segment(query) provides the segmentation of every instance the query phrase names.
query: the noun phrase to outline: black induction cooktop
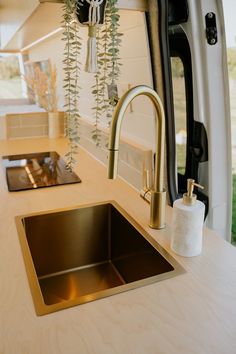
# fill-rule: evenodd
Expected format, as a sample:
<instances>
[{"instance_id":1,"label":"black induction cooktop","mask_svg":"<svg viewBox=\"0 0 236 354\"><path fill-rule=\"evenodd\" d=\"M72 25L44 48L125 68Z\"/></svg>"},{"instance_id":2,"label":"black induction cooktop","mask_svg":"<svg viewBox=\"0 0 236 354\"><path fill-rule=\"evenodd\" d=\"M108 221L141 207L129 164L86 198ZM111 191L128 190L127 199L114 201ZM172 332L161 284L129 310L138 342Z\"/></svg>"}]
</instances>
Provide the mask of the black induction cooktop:
<instances>
[{"instance_id":1,"label":"black induction cooktop","mask_svg":"<svg viewBox=\"0 0 236 354\"><path fill-rule=\"evenodd\" d=\"M34 189L46 187L77 183L81 182L80 178L73 172L67 171L65 161L60 157L58 153L54 151L44 152L18 155L2 156L3 164L6 169L6 176L9 191L21 191L30 189Z\"/></svg>"}]
</instances>

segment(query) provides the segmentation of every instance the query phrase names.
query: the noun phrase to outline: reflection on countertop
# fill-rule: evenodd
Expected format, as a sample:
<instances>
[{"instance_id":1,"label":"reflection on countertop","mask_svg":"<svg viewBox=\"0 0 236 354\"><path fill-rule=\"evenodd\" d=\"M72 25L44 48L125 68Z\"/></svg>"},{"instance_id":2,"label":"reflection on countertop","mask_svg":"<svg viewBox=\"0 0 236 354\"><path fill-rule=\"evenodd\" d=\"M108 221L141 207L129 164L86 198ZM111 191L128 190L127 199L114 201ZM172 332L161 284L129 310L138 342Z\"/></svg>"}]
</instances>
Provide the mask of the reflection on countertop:
<instances>
[{"instance_id":1,"label":"reflection on countertop","mask_svg":"<svg viewBox=\"0 0 236 354\"><path fill-rule=\"evenodd\" d=\"M65 161L61 158L57 152L53 151L49 152L46 152L27 154L3 156L3 164L6 169L6 176L9 191L18 191L61 185L76 183L81 182L80 178L73 172L67 170Z\"/></svg>"}]
</instances>

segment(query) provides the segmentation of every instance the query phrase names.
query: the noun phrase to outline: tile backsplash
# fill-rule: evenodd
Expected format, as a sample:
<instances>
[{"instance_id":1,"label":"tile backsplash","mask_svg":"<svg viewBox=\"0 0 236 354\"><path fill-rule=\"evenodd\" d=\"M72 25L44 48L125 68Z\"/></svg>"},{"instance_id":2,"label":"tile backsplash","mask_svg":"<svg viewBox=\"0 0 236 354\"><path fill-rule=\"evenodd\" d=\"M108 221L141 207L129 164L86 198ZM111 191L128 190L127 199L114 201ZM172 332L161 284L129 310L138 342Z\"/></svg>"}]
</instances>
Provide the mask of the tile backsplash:
<instances>
[{"instance_id":1,"label":"tile backsplash","mask_svg":"<svg viewBox=\"0 0 236 354\"><path fill-rule=\"evenodd\" d=\"M29 113L23 113L25 114L20 113L6 114L6 139L26 138L39 137L44 137L48 136L48 116L47 112L31 112ZM64 112L60 112L60 125L61 135L64 136Z\"/></svg>"},{"instance_id":2,"label":"tile backsplash","mask_svg":"<svg viewBox=\"0 0 236 354\"><path fill-rule=\"evenodd\" d=\"M129 140L125 139L120 139L119 159L118 170L118 174L123 178L129 183L139 190L143 188L143 175L144 169L148 169L150 171L152 168L152 160L153 154L151 150L141 145ZM108 157L108 140L109 136L107 131L101 131L101 143L98 148L92 138L92 131L94 130L94 126L90 123L84 120L81 120L80 125L80 134L81 132L80 145L83 147L96 158L101 161L105 165L107 165Z\"/></svg>"}]
</instances>

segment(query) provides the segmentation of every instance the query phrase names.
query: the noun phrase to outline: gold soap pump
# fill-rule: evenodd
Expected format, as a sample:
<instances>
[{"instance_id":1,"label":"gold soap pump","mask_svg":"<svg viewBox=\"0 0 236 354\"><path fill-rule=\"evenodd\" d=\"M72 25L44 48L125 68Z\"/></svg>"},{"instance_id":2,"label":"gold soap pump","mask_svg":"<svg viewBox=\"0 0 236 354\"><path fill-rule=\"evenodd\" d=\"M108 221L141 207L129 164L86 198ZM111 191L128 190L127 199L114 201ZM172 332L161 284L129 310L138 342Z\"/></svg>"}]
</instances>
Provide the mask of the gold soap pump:
<instances>
[{"instance_id":1,"label":"gold soap pump","mask_svg":"<svg viewBox=\"0 0 236 354\"><path fill-rule=\"evenodd\" d=\"M193 192L195 187L203 189L204 187L199 184L195 183L195 179L187 179L187 192L183 194L183 198L176 200L173 205L173 214L171 228L171 249L177 254L181 256L188 257L196 256L200 254L202 250L202 234L204 219L205 209L205 205L201 201L197 200L197 196Z\"/></svg>"},{"instance_id":2,"label":"gold soap pump","mask_svg":"<svg viewBox=\"0 0 236 354\"><path fill-rule=\"evenodd\" d=\"M197 187L201 189L205 189L204 188L202 185L195 183L195 180L193 179L187 179L187 193L184 193L183 196L183 203L186 205L192 205L196 202L197 198L196 194L193 193L194 189L194 187Z\"/></svg>"}]
</instances>

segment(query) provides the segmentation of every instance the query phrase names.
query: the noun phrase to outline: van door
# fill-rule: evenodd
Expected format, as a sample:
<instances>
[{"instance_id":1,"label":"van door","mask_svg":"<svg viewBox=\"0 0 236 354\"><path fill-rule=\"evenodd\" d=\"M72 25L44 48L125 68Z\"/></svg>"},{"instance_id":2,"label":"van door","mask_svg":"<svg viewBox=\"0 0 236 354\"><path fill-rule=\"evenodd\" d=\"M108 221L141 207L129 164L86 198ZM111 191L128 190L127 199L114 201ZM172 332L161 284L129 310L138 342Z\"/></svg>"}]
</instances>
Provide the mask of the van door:
<instances>
[{"instance_id":1,"label":"van door","mask_svg":"<svg viewBox=\"0 0 236 354\"><path fill-rule=\"evenodd\" d=\"M154 1L150 0L148 6L155 10L154 3L158 4L158 14L159 36L161 52L165 111L166 109L167 141L168 189L171 204L176 198L179 198L186 189L187 178L193 178L205 187L204 192L196 191L198 198L206 204L206 225L227 240L231 240L231 146L230 113L227 62L222 0L160 0ZM149 43L151 44L152 63L155 63L155 51L152 47L153 37ZM152 25L148 21L150 35Z\"/></svg>"}]
</instances>

